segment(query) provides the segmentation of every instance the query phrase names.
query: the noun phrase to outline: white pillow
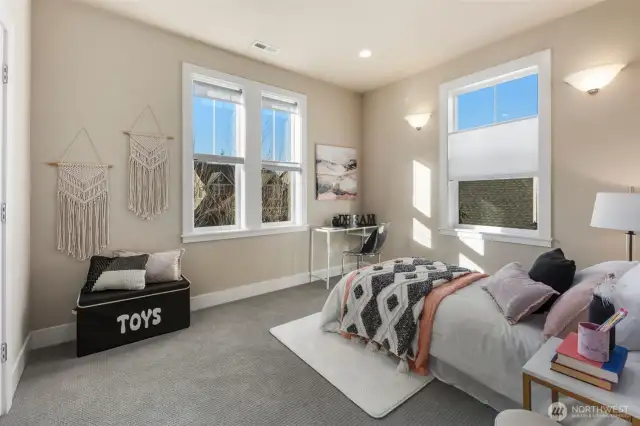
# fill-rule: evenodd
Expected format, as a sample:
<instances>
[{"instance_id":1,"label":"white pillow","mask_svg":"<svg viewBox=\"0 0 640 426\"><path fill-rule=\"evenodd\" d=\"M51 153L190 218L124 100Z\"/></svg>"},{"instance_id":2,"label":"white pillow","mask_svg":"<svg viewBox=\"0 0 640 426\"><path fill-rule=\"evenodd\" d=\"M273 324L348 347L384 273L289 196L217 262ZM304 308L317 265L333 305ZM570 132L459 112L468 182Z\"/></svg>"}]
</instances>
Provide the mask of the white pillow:
<instances>
[{"instance_id":1,"label":"white pillow","mask_svg":"<svg viewBox=\"0 0 640 426\"><path fill-rule=\"evenodd\" d=\"M616 310L624 307L628 312L628 316L616 326L616 343L626 348L631 351L640 351L640 266L636 266L623 275L618 281L616 285L613 300Z\"/></svg>"},{"instance_id":2,"label":"white pillow","mask_svg":"<svg viewBox=\"0 0 640 426\"><path fill-rule=\"evenodd\" d=\"M575 285L593 276L600 277L604 275L613 274L619 278L632 269L640 264L638 261L606 261L581 270L576 273L572 285Z\"/></svg>"},{"instance_id":3,"label":"white pillow","mask_svg":"<svg viewBox=\"0 0 640 426\"><path fill-rule=\"evenodd\" d=\"M108 290L141 290L145 288L145 266L149 256L145 255L117 258L107 258L108 265L102 271L98 271L99 274L90 291L94 292ZM93 275L95 272L90 270L89 275ZM95 265L92 258L92 266Z\"/></svg>"}]
</instances>

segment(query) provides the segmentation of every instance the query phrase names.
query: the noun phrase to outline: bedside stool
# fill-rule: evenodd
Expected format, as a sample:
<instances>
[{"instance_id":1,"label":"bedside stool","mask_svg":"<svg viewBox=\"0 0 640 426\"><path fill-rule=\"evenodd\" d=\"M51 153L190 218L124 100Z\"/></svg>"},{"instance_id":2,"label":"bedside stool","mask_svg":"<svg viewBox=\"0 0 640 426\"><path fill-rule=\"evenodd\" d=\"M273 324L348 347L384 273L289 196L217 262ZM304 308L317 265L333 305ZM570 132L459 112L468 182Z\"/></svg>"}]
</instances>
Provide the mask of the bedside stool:
<instances>
[{"instance_id":1,"label":"bedside stool","mask_svg":"<svg viewBox=\"0 0 640 426\"><path fill-rule=\"evenodd\" d=\"M499 413L495 420L494 426L558 426L559 424L548 417L540 414L525 410L514 409L512 410L507 410Z\"/></svg>"}]
</instances>

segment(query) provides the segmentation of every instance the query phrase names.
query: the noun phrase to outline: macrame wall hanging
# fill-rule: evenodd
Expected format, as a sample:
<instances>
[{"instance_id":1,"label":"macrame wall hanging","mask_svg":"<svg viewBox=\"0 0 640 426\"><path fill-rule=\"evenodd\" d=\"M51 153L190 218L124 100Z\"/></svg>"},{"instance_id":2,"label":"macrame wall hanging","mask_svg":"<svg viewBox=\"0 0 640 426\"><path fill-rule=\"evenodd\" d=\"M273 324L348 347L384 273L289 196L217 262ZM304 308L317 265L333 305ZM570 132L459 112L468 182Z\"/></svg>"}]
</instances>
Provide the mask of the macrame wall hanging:
<instances>
[{"instance_id":1,"label":"macrame wall hanging","mask_svg":"<svg viewBox=\"0 0 640 426\"><path fill-rule=\"evenodd\" d=\"M132 126L132 130L123 132L129 136L130 146L129 169L129 195L128 208L138 216L144 219L151 219L167 210L169 206L169 162L167 141L173 138L163 134L158 121L151 107L147 105L139 115ZM151 114L159 133L140 133L133 131L143 115L147 111Z\"/></svg>"},{"instance_id":2,"label":"macrame wall hanging","mask_svg":"<svg viewBox=\"0 0 640 426\"><path fill-rule=\"evenodd\" d=\"M76 135L59 162L47 163L58 167L57 211L57 249L79 260L85 260L98 253L109 244L109 210L108 169L113 166L102 164L65 162L69 153L81 135L85 134L97 156L99 162L103 163L94 143L84 127Z\"/></svg>"}]
</instances>

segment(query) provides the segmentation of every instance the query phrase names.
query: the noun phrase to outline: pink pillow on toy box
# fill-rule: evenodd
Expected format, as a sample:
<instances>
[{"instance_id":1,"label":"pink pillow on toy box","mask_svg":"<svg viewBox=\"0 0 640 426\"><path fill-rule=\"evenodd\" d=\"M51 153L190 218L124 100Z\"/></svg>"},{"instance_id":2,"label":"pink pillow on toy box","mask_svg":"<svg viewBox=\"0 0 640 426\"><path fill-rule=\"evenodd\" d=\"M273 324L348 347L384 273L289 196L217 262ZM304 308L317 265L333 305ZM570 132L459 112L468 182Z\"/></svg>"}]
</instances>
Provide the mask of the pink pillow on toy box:
<instances>
[{"instance_id":1,"label":"pink pillow on toy box","mask_svg":"<svg viewBox=\"0 0 640 426\"><path fill-rule=\"evenodd\" d=\"M564 338L571 332L577 331L578 323L588 321L588 308L592 298L594 289L606 278L605 274L588 276L559 297L552 307L546 318L543 333L545 338L554 337Z\"/></svg>"}]
</instances>

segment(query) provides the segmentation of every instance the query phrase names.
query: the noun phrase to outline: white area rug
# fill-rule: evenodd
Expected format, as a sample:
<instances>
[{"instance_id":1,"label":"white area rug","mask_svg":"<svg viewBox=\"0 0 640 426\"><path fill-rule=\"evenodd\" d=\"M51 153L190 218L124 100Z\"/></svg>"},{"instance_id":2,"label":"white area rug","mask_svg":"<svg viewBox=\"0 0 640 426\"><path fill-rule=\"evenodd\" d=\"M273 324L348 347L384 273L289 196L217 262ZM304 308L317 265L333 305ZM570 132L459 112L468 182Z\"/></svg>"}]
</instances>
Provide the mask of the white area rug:
<instances>
[{"instance_id":1,"label":"white area rug","mask_svg":"<svg viewBox=\"0 0 640 426\"><path fill-rule=\"evenodd\" d=\"M369 415L375 418L383 418L433 380L432 376L425 377L410 373L396 373L397 361L385 355L367 350L364 344L350 341L337 334L321 331L320 326L320 312L273 328L269 331L274 336Z\"/></svg>"}]
</instances>

